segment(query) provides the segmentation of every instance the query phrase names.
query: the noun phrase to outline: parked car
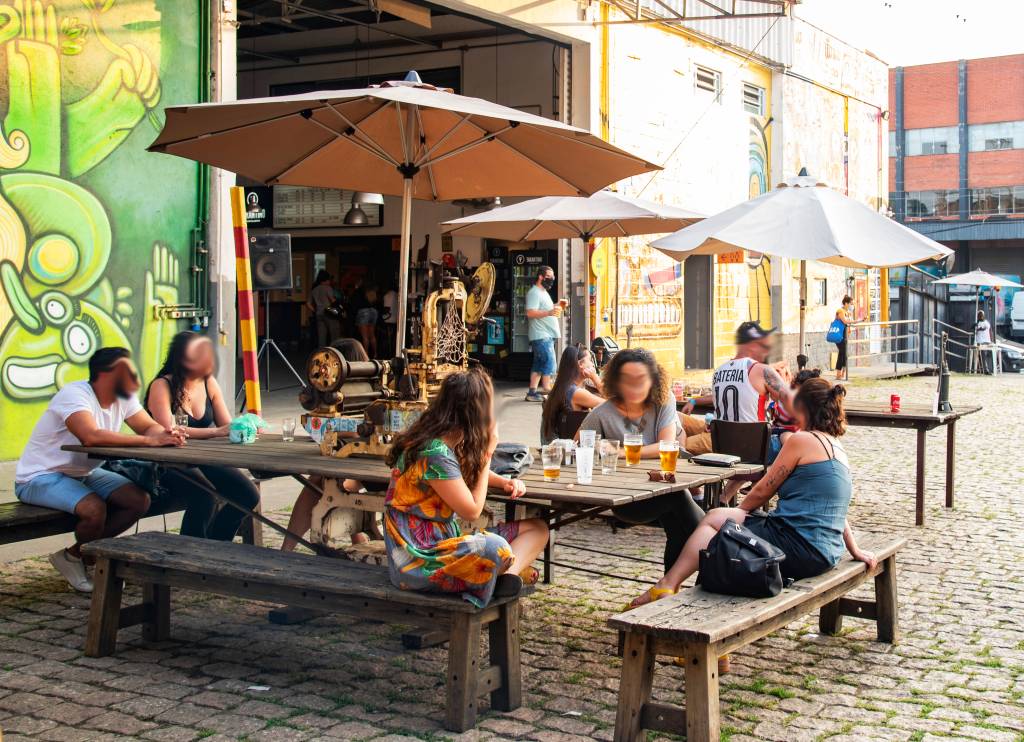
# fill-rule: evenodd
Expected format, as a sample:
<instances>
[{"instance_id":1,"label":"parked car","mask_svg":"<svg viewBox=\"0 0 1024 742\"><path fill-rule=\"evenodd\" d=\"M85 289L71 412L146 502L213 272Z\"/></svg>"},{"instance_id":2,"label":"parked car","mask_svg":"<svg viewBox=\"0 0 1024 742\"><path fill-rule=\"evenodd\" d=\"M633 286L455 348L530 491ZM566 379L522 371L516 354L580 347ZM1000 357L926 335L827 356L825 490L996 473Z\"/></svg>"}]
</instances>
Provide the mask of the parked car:
<instances>
[{"instance_id":1,"label":"parked car","mask_svg":"<svg viewBox=\"0 0 1024 742\"><path fill-rule=\"evenodd\" d=\"M1004 373L1019 373L1024 371L1024 345L1000 339L999 346L1002 369Z\"/></svg>"},{"instance_id":2,"label":"parked car","mask_svg":"<svg viewBox=\"0 0 1024 742\"><path fill-rule=\"evenodd\" d=\"M1013 296L1010 313L1010 322L1009 333L1011 338L1016 339L1024 339L1024 289L1016 292Z\"/></svg>"}]
</instances>

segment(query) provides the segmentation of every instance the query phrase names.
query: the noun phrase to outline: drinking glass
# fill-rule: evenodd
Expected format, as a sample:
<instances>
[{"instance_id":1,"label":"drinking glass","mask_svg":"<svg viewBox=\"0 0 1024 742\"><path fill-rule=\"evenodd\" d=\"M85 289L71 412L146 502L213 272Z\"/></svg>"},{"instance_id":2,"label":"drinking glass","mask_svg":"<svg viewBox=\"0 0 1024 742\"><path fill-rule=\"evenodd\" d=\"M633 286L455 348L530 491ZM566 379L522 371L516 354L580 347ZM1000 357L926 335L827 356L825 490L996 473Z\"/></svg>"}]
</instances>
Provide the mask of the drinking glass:
<instances>
[{"instance_id":1,"label":"drinking glass","mask_svg":"<svg viewBox=\"0 0 1024 742\"><path fill-rule=\"evenodd\" d=\"M592 448L595 446L596 438L596 431L592 430L581 430L579 433L579 443L580 447L588 447Z\"/></svg>"},{"instance_id":2,"label":"drinking glass","mask_svg":"<svg viewBox=\"0 0 1024 742\"><path fill-rule=\"evenodd\" d=\"M640 463L641 454L641 450L643 446L643 440L642 435L636 434L628 434L624 436L623 443L625 451L625 457L627 466L632 466Z\"/></svg>"},{"instance_id":3,"label":"drinking glass","mask_svg":"<svg viewBox=\"0 0 1024 742\"><path fill-rule=\"evenodd\" d=\"M594 457L594 448L590 447L584 447L576 449L577 484L590 484L592 480Z\"/></svg>"},{"instance_id":4,"label":"drinking glass","mask_svg":"<svg viewBox=\"0 0 1024 742\"><path fill-rule=\"evenodd\" d=\"M189 416L187 412L182 412L180 411L175 414L174 418L175 422L175 426L179 428L188 428L188 420Z\"/></svg>"},{"instance_id":5,"label":"drinking glass","mask_svg":"<svg viewBox=\"0 0 1024 742\"><path fill-rule=\"evenodd\" d=\"M296 421L294 417L288 417L283 419L282 424L282 440L286 442L295 440L295 435Z\"/></svg>"},{"instance_id":6,"label":"drinking glass","mask_svg":"<svg viewBox=\"0 0 1024 742\"><path fill-rule=\"evenodd\" d=\"M660 440L659 445L660 469L664 472L675 472L679 453L679 444L678 440Z\"/></svg>"},{"instance_id":7,"label":"drinking glass","mask_svg":"<svg viewBox=\"0 0 1024 742\"><path fill-rule=\"evenodd\" d=\"M562 450L561 446L552 444L543 446L541 450L544 477L544 481L549 482L557 482L559 478L562 458Z\"/></svg>"},{"instance_id":8,"label":"drinking glass","mask_svg":"<svg viewBox=\"0 0 1024 742\"><path fill-rule=\"evenodd\" d=\"M617 462L619 454L619 440L605 439L601 441L600 452L600 457L601 473L604 475L615 474L617 470Z\"/></svg>"}]
</instances>

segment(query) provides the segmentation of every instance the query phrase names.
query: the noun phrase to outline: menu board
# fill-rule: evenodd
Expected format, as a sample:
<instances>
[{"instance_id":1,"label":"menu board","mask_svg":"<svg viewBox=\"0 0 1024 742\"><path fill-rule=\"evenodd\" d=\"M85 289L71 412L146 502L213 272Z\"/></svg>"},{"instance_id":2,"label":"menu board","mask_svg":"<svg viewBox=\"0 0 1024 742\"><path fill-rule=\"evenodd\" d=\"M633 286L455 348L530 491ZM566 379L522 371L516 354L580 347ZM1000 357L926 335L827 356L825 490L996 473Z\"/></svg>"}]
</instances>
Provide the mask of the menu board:
<instances>
[{"instance_id":1,"label":"menu board","mask_svg":"<svg viewBox=\"0 0 1024 742\"><path fill-rule=\"evenodd\" d=\"M353 191L284 185L276 185L273 191L273 225L275 229L316 228L325 228L355 226L381 226L381 206L376 204L361 204L360 207L367 217L367 223L359 225L346 225L343 220L352 207Z\"/></svg>"}]
</instances>

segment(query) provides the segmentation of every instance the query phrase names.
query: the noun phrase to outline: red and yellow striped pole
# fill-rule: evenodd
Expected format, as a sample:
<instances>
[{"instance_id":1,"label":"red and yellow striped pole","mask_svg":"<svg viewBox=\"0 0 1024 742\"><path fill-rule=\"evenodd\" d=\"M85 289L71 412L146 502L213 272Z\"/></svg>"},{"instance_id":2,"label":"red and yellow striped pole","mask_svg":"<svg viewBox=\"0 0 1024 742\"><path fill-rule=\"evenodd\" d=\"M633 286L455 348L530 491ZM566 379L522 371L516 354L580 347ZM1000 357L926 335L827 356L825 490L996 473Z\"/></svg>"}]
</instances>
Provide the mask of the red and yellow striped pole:
<instances>
[{"instance_id":1,"label":"red and yellow striped pole","mask_svg":"<svg viewBox=\"0 0 1024 742\"><path fill-rule=\"evenodd\" d=\"M259 375L257 356L257 337L248 242L244 188L233 186L230 190L230 197L236 261L237 310L239 319L239 330L242 352L246 406L247 411L259 415L261 410Z\"/></svg>"}]
</instances>

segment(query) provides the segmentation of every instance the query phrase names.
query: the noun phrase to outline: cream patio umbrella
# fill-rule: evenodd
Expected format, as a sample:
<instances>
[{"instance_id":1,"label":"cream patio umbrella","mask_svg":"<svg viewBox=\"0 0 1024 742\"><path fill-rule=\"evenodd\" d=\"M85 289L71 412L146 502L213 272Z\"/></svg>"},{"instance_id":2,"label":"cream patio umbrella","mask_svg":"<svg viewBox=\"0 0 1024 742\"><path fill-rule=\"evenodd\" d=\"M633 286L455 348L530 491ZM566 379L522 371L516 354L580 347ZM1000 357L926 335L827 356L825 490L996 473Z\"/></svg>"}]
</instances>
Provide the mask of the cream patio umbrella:
<instances>
[{"instance_id":1,"label":"cream patio umbrella","mask_svg":"<svg viewBox=\"0 0 1024 742\"><path fill-rule=\"evenodd\" d=\"M980 270L975 270L967 273L952 275L934 281L933 284L972 286L976 288L976 298L975 317L978 312L980 301L981 288L1024 288L1020 283ZM993 324L993 338L995 335L995 325ZM993 315L993 323L997 319ZM993 306L993 314L996 307Z\"/></svg>"},{"instance_id":2,"label":"cream patio umbrella","mask_svg":"<svg viewBox=\"0 0 1024 742\"><path fill-rule=\"evenodd\" d=\"M584 243L593 238L621 237L644 234L668 233L699 221L704 215L678 208L603 190L588 197L552 196L538 198L443 223L441 228L450 235L481 237L519 242L556 239L579 239ZM589 313L584 312L584 336L589 333Z\"/></svg>"},{"instance_id":3,"label":"cream patio umbrella","mask_svg":"<svg viewBox=\"0 0 1024 742\"><path fill-rule=\"evenodd\" d=\"M702 219L705 215L678 208L602 190L588 197L542 197L442 223L443 230L451 235L484 237L519 242L556 239L588 239L674 232Z\"/></svg>"},{"instance_id":4,"label":"cream patio umbrella","mask_svg":"<svg viewBox=\"0 0 1024 742\"><path fill-rule=\"evenodd\" d=\"M320 91L297 95L167 108L166 125L149 151L172 154L216 166L266 184L289 184L399 195L403 197L396 352L400 355L405 345L412 198L438 201L499 196L588 195L615 181L659 168L578 128L518 110L423 84L414 72L404 80L356 90Z\"/></svg>"},{"instance_id":5,"label":"cream patio umbrella","mask_svg":"<svg viewBox=\"0 0 1024 742\"><path fill-rule=\"evenodd\" d=\"M801 171L801 175L788 180L768 193L744 202L652 243L653 247L678 260L694 255L713 255L742 249L800 261L800 349L804 348L807 285L806 260L815 260L847 267L896 267L949 256L951 250L873 210L864 204L839 193Z\"/></svg>"}]
</instances>

